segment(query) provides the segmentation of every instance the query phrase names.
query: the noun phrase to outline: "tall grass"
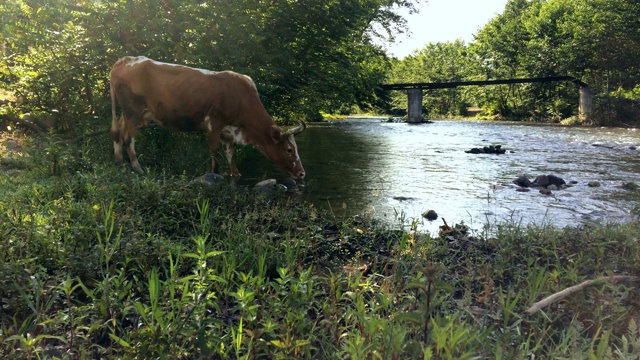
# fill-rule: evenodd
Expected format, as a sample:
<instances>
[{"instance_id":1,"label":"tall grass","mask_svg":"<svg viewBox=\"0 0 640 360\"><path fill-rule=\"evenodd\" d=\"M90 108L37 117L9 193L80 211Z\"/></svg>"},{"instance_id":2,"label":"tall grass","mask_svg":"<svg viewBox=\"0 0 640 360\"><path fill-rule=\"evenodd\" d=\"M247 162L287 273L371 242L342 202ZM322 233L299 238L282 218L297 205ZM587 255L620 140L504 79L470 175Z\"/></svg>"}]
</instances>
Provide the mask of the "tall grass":
<instances>
[{"instance_id":1,"label":"tall grass","mask_svg":"<svg viewBox=\"0 0 640 360\"><path fill-rule=\"evenodd\" d=\"M177 174L156 170L140 177L127 167L116 167L88 143L73 149L51 145L33 148L21 159L25 168L0 170L0 358L224 358L423 359L638 358L640 354L638 283L592 286L530 316L525 311L533 302L587 279L614 274L640 275L640 224L603 224L590 227L561 228L496 224L494 235L475 236L463 224L444 230L437 236L387 227L367 217L339 218L279 194L257 193L230 183L207 185L195 182L181 170Z\"/></svg>"}]
</instances>

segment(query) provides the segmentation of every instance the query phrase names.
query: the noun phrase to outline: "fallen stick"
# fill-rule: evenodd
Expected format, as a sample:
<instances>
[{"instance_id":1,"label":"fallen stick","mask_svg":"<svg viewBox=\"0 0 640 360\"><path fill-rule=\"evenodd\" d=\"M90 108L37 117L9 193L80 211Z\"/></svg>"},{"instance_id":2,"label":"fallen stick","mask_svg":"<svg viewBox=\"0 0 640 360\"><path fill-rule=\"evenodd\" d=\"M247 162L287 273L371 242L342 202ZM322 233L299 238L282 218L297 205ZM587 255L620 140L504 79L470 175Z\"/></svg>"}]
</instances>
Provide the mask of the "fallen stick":
<instances>
[{"instance_id":1,"label":"fallen stick","mask_svg":"<svg viewBox=\"0 0 640 360\"><path fill-rule=\"evenodd\" d=\"M577 285L570 287L551 295L536 303L526 310L526 313L532 314L564 298L574 293L582 290L588 287L600 284L606 281L614 284L626 281L636 281L640 279L639 277L626 275L614 275L612 276L604 276L594 279L585 281Z\"/></svg>"},{"instance_id":2,"label":"fallen stick","mask_svg":"<svg viewBox=\"0 0 640 360\"><path fill-rule=\"evenodd\" d=\"M69 145L77 143L84 140L88 138L94 137L105 133L109 131L109 129L102 129L104 130L100 130L92 132L93 133L83 135L77 138L71 140L61 141L56 142L56 144L65 145Z\"/></svg>"}]
</instances>

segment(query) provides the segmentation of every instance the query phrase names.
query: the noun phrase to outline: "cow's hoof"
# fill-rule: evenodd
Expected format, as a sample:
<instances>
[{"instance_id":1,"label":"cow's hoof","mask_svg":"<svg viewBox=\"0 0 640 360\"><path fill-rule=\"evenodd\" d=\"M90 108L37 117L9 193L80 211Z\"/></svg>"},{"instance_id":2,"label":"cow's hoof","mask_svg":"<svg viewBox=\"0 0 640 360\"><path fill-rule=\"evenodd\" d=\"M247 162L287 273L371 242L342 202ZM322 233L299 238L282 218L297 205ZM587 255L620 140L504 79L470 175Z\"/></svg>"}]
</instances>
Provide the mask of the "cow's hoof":
<instances>
[{"instance_id":1,"label":"cow's hoof","mask_svg":"<svg viewBox=\"0 0 640 360\"><path fill-rule=\"evenodd\" d=\"M145 174L145 172L142 168L138 162L135 162L131 164L133 169L140 174Z\"/></svg>"}]
</instances>

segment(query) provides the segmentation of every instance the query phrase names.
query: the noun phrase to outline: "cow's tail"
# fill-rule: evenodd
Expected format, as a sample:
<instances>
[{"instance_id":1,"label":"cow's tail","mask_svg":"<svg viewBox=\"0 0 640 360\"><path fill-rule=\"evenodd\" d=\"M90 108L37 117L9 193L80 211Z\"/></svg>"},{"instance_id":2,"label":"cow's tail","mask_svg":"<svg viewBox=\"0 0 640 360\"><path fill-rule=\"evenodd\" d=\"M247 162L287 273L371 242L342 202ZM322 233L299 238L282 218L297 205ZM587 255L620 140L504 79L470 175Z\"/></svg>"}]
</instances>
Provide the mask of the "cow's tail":
<instances>
[{"instance_id":1,"label":"cow's tail","mask_svg":"<svg viewBox=\"0 0 640 360\"><path fill-rule=\"evenodd\" d=\"M114 87L113 82L110 82L110 92L112 105L111 109L112 111L112 121L116 122L115 121L117 120L116 105L116 98L115 91Z\"/></svg>"},{"instance_id":2,"label":"cow's tail","mask_svg":"<svg viewBox=\"0 0 640 360\"><path fill-rule=\"evenodd\" d=\"M112 106L111 108L112 112L112 122L110 130L112 137L119 137L119 131L120 127L117 115L116 107L117 105L117 99L113 82L112 80L110 83L110 91ZM114 140L118 140L116 139L114 138Z\"/></svg>"}]
</instances>

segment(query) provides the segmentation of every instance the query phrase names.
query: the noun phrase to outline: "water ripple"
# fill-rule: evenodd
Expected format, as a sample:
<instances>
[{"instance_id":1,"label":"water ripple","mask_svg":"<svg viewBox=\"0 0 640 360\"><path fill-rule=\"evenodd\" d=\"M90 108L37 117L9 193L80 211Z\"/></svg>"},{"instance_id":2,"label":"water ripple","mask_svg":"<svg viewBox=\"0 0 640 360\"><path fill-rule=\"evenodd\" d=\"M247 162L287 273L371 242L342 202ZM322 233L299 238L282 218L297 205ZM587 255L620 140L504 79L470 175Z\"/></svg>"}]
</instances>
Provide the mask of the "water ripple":
<instances>
[{"instance_id":1,"label":"water ripple","mask_svg":"<svg viewBox=\"0 0 640 360\"><path fill-rule=\"evenodd\" d=\"M558 226L573 225L594 221L629 221L629 211L638 203L629 192L618 188L624 182L640 182L640 152L633 147L640 143L640 132L624 129L568 127L475 121L440 120L431 124L411 125L400 123L384 123L377 120L352 120L310 127L297 137L298 148L307 174L307 192L304 197L318 206L342 210L342 203L346 204L346 214L355 214L375 208L375 215L388 220L401 211L408 218L422 219L420 213L432 208L449 223L464 221L480 228L487 221L515 220L525 224L550 222ZM541 195L536 188L527 193L516 192L512 180L525 173L532 181L539 174L554 174L577 184L569 189L554 191L551 196ZM245 181L255 181L267 173L277 177L283 175L256 156L255 164L243 162ZM504 155L464 153L470 148L501 144L508 151ZM423 221L423 229L436 232L442 220L432 223ZM590 181L600 181L601 187L591 188L586 185Z\"/></svg>"}]
</instances>

